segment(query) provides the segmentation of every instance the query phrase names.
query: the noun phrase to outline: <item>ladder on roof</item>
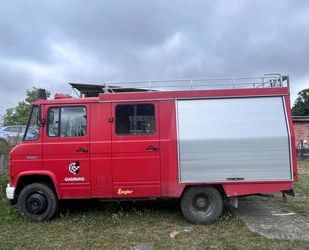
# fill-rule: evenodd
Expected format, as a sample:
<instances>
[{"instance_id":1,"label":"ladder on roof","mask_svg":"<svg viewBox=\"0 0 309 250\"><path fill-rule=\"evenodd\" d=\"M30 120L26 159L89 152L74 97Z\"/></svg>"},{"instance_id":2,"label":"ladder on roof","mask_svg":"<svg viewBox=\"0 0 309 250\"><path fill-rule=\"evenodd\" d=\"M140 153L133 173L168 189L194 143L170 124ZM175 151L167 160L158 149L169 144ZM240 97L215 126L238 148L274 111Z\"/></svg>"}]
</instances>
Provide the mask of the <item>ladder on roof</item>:
<instances>
[{"instance_id":1,"label":"ladder on roof","mask_svg":"<svg viewBox=\"0 0 309 250\"><path fill-rule=\"evenodd\" d=\"M127 92L154 91L166 91L189 90L204 90L227 89L262 88L289 87L289 76L283 76L277 73L274 74L264 74L263 76L253 77L241 77L219 78L182 79L160 80L129 81L121 82L106 82L102 84L92 84L70 83L74 91L76 90L80 91L80 94L76 94L81 97L86 94L97 94L102 93Z\"/></svg>"},{"instance_id":2,"label":"ladder on roof","mask_svg":"<svg viewBox=\"0 0 309 250\"><path fill-rule=\"evenodd\" d=\"M242 77L220 78L211 78L189 79L156 80L137 81L115 82L105 82L103 86L104 86L104 92L107 93L114 92L114 90L126 88L131 88L142 89L150 91L157 91L190 90L202 90L223 89L258 88L289 87L289 76L283 76L280 74L264 74L263 76L257 77Z\"/></svg>"}]
</instances>

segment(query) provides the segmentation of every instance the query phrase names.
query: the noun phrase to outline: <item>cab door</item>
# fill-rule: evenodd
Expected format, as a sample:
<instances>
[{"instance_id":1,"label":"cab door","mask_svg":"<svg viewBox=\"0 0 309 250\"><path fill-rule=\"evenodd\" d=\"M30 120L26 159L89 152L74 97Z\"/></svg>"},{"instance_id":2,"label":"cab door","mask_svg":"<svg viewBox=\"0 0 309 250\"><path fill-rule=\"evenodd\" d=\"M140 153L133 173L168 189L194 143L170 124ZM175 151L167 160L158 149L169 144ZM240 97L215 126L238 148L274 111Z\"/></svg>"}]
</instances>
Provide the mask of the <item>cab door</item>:
<instances>
[{"instance_id":1,"label":"cab door","mask_svg":"<svg viewBox=\"0 0 309 250\"><path fill-rule=\"evenodd\" d=\"M112 165L113 187L113 197L157 197L161 195L160 174L160 150L158 112L158 101L152 101L150 102L121 102L112 104L112 110L114 121L112 132Z\"/></svg>"},{"instance_id":2,"label":"cab door","mask_svg":"<svg viewBox=\"0 0 309 250\"><path fill-rule=\"evenodd\" d=\"M45 132L43 138L43 166L44 170L50 171L55 177L59 187L61 198L85 198L90 197L91 193L90 182L89 153L89 120L87 116L90 112L90 105L86 104L80 105L67 105L63 106L59 105L45 107L45 113L47 116L47 122Z\"/></svg>"}]
</instances>

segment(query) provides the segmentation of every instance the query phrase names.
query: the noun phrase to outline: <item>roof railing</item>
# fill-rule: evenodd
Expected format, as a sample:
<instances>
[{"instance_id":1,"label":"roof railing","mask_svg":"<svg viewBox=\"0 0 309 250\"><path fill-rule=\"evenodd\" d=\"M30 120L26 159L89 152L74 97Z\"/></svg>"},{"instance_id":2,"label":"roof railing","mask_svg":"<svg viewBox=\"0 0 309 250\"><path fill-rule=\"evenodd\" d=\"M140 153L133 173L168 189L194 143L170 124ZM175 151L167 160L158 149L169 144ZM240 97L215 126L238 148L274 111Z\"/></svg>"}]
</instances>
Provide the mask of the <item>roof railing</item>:
<instances>
[{"instance_id":1,"label":"roof railing","mask_svg":"<svg viewBox=\"0 0 309 250\"><path fill-rule=\"evenodd\" d=\"M104 83L105 92L111 92L116 89L129 88L147 89L149 91L157 91L162 90L166 91L171 90L196 90L219 89L252 88L264 88L285 87L289 87L289 76L283 76L280 74L264 74L263 76L257 77L243 77L221 78L211 78L189 79L156 80L138 81L114 82L108 82Z\"/></svg>"},{"instance_id":2,"label":"roof railing","mask_svg":"<svg viewBox=\"0 0 309 250\"><path fill-rule=\"evenodd\" d=\"M164 91L187 90L203 90L226 89L260 88L289 87L289 76L283 76L277 73L271 74L265 74L261 76L253 77L241 77L219 78L210 78L188 79L155 80L134 81L114 82L106 82L102 84L98 85L91 85L102 89L101 93L126 92L120 90L127 90L127 92L142 91ZM92 91L98 91L98 89ZM92 90L87 91L88 92Z\"/></svg>"}]
</instances>

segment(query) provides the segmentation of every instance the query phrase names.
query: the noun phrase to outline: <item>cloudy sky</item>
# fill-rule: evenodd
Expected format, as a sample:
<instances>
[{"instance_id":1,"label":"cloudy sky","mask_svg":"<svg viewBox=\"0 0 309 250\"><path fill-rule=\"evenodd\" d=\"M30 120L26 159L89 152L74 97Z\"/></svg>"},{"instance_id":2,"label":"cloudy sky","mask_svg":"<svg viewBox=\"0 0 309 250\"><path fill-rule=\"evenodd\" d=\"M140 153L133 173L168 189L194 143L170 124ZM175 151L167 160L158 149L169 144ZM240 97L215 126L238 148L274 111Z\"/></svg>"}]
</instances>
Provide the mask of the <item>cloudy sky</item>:
<instances>
[{"instance_id":1,"label":"cloudy sky","mask_svg":"<svg viewBox=\"0 0 309 250\"><path fill-rule=\"evenodd\" d=\"M54 92L73 93L66 82L100 83L106 81L154 79L188 78L261 75L265 73L278 72L291 75L292 101L298 91L309 86L309 1L305 0L208 1L204 0L184 1L117 0L99 1L74 0L70 1L48 0L16 1L0 1L0 116L6 108L13 105L24 96L25 90L33 86L47 88Z\"/></svg>"}]
</instances>

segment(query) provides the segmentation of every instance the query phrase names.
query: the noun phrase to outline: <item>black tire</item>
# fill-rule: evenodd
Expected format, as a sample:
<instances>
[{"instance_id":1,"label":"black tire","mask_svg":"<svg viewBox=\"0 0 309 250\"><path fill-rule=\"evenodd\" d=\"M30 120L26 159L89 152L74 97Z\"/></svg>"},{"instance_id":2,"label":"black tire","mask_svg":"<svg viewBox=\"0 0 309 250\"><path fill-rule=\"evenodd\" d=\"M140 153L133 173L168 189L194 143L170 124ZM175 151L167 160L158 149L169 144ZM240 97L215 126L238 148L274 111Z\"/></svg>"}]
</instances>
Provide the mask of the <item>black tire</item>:
<instances>
[{"instance_id":1,"label":"black tire","mask_svg":"<svg viewBox=\"0 0 309 250\"><path fill-rule=\"evenodd\" d=\"M44 184L40 183L33 183L28 185L23 188L18 196L17 202L17 206L20 213L23 217L33 221L45 221L50 219L54 216L58 209L58 200L55 194L51 188Z\"/></svg>"},{"instance_id":2,"label":"black tire","mask_svg":"<svg viewBox=\"0 0 309 250\"><path fill-rule=\"evenodd\" d=\"M181 199L181 209L184 216L189 222L196 224L209 224L213 223L222 215L223 205L223 200L221 195L216 188L212 187L191 187L186 190Z\"/></svg>"}]
</instances>

